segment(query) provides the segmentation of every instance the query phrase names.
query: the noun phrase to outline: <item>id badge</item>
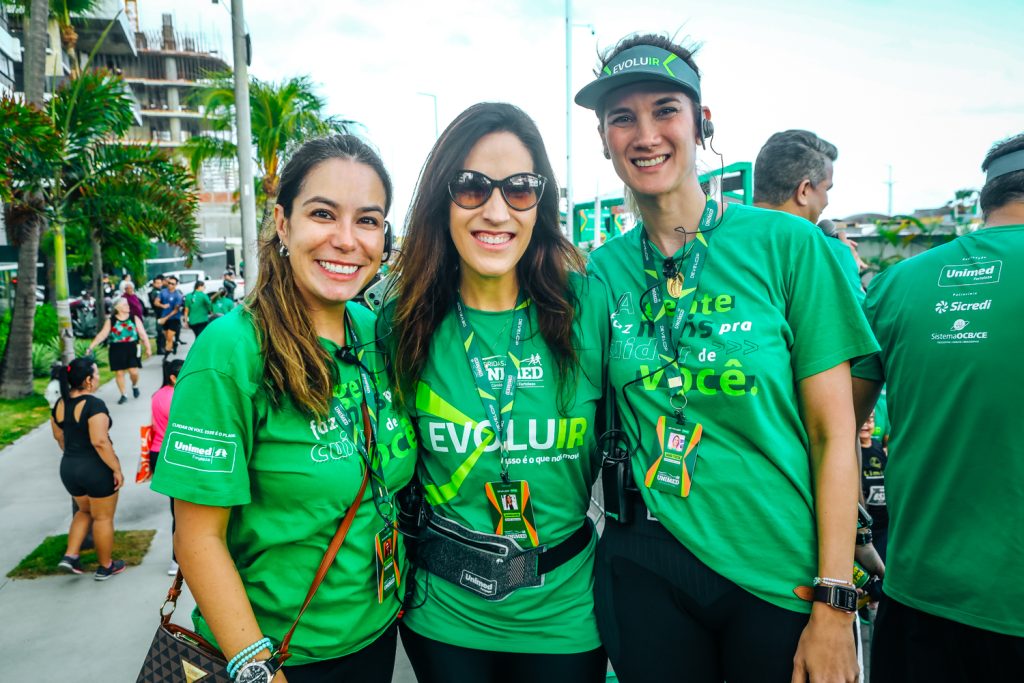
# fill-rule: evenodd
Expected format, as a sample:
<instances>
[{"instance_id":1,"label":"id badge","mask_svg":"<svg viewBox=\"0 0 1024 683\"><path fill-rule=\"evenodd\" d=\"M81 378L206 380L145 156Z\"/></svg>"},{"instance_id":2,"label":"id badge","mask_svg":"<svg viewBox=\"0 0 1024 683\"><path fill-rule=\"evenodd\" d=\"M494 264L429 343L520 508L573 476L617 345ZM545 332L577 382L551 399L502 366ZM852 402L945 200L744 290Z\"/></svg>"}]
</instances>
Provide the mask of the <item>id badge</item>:
<instances>
[{"instance_id":1,"label":"id badge","mask_svg":"<svg viewBox=\"0 0 1024 683\"><path fill-rule=\"evenodd\" d=\"M701 424L688 421L679 424L676 420L661 416L658 420L656 429L657 441L652 452L655 457L645 476L645 484L648 488L685 497L689 495L691 489L699 444L703 430Z\"/></svg>"},{"instance_id":2,"label":"id badge","mask_svg":"<svg viewBox=\"0 0 1024 683\"><path fill-rule=\"evenodd\" d=\"M400 571L395 560L395 555L398 538L398 531L389 526L384 528L375 535L375 558L377 594L379 603L383 603L385 599L391 596L400 585Z\"/></svg>"},{"instance_id":3,"label":"id badge","mask_svg":"<svg viewBox=\"0 0 1024 683\"><path fill-rule=\"evenodd\" d=\"M491 506L491 514L495 529L495 534L516 540L522 547L535 547L539 545L539 539L534 518L533 505L528 482L524 480L514 480L507 483L501 481L485 483L486 494Z\"/></svg>"}]
</instances>

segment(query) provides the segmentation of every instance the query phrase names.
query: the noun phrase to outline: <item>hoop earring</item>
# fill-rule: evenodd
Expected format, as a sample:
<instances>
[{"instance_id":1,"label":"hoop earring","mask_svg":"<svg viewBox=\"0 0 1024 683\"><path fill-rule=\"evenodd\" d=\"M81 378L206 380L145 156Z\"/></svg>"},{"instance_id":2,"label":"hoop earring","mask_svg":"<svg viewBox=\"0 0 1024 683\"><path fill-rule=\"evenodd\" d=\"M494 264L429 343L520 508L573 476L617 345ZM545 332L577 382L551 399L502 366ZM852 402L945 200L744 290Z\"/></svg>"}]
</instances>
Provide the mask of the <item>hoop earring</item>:
<instances>
[{"instance_id":1,"label":"hoop earring","mask_svg":"<svg viewBox=\"0 0 1024 683\"><path fill-rule=\"evenodd\" d=\"M290 256L290 253L286 244L282 242L281 243L278 250L279 254L282 258L286 258Z\"/></svg>"}]
</instances>

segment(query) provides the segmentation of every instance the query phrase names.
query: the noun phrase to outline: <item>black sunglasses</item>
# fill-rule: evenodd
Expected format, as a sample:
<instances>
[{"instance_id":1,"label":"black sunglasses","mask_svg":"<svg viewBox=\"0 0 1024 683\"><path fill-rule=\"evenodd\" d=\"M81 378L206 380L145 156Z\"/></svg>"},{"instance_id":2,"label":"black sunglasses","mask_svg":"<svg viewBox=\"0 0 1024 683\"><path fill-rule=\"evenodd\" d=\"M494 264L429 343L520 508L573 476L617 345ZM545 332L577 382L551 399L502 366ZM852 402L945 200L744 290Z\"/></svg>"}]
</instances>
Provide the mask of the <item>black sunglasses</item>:
<instances>
[{"instance_id":1,"label":"black sunglasses","mask_svg":"<svg viewBox=\"0 0 1024 683\"><path fill-rule=\"evenodd\" d=\"M546 178L538 174L525 172L512 175L500 180L496 180L476 171L468 170L459 170L447 186L452 200L463 209L475 209L484 205L490 198L495 187L500 187L502 196L509 207L517 211L526 211L536 206L541 199L546 182Z\"/></svg>"}]
</instances>

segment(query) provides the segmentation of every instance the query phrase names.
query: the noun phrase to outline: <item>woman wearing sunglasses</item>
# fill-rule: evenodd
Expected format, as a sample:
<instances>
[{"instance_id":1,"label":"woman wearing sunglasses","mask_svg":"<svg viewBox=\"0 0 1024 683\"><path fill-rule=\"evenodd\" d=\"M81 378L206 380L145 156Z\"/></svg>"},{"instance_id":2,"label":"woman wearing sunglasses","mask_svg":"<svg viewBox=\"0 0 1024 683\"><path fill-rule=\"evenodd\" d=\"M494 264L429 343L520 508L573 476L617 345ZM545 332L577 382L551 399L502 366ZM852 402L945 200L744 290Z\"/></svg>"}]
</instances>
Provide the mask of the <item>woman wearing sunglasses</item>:
<instances>
[{"instance_id":1,"label":"woman wearing sunglasses","mask_svg":"<svg viewBox=\"0 0 1024 683\"><path fill-rule=\"evenodd\" d=\"M613 309L609 378L627 448L618 482L606 481L605 502L617 508L617 519L609 518L598 553L596 604L602 639L621 681L753 682L854 681L856 674L851 589L858 481L849 361L878 349L857 305L817 227L790 215L736 204L720 205L701 188L695 165L697 147L711 137L710 111L701 105L699 73L690 51L660 35L629 36L604 55L597 79L577 93L576 103L596 111L603 150L634 199L642 224L593 252L590 271L607 285Z\"/></svg>"},{"instance_id":2,"label":"woman wearing sunglasses","mask_svg":"<svg viewBox=\"0 0 1024 683\"><path fill-rule=\"evenodd\" d=\"M245 303L213 323L191 349L177 383L153 488L175 499L175 556L199 607L194 615L197 632L220 645L235 680L251 682L391 681L396 645L396 617L404 572L404 552L397 542L390 493L409 483L415 467L416 444L411 425L393 407L381 356L374 351L375 316L352 300L377 270L388 247L386 216L392 197L391 181L378 155L355 136L337 136L306 142L283 169L273 229L262 237L255 290ZM360 503L338 555L293 634L283 671L279 653L340 521L358 498Z\"/></svg>"},{"instance_id":3,"label":"woman wearing sunglasses","mask_svg":"<svg viewBox=\"0 0 1024 683\"><path fill-rule=\"evenodd\" d=\"M445 130L428 157L412 205L403 249L393 271L398 293L381 320L389 319L396 383L422 438L418 476L432 516L431 528L420 536L412 596L402 623L402 640L420 683L448 681L524 681L568 683L604 680L606 666L593 615L592 576L594 533L586 514L597 469L595 415L601 395L608 317L605 291L582 278L583 259L560 232L557 187L543 142L532 119L511 104L484 103L468 108ZM498 547L509 553L500 557L479 550Z\"/></svg>"}]
</instances>

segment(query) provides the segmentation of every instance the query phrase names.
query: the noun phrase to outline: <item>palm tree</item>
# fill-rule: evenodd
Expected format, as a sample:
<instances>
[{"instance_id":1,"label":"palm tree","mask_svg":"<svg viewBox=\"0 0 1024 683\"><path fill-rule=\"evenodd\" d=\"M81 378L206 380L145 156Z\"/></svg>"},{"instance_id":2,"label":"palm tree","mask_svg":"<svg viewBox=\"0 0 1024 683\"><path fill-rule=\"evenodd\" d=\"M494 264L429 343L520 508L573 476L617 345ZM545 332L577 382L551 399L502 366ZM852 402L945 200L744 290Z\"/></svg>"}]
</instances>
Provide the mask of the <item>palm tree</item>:
<instances>
[{"instance_id":1,"label":"palm tree","mask_svg":"<svg viewBox=\"0 0 1024 683\"><path fill-rule=\"evenodd\" d=\"M266 82L253 78L250 83L250 102L253 140L259 172L258 189L264 201L263 224L272 214L279 190L281 163L296 145L311 137L350 132L356 122L324 115L325 100L314 93L314 86L308 75L285 80L280 83ZM229 71L211 74L205 85L193 93L189 101L204 108L206 120L210 123L213 134L193 137L181 148L196 176L204 162L214 160L228 161L237 158L237 146L224 137L234 129L234 93L232 75Z\"/></svg>"},{"instance_id":2,"label":"palm tree","mask_svg":"<svg viewBox=\"0 0 1024 683\"><path fill-rule=\"evenodd\" d=\"M120 78L105 71L86 71L61 85L43 113L7 97L0 99L0 156L9 170L0 177L9 224L15 230L41 216L48 218L54 241L59 322L67 356L73 354L66 274L66 230L86 230L96 244L110 243L119 230L166 239L191 250L197 228L194 216L197 200L194 179L186 169L175 164L160 149L147 145L123 145L109 142L122 136L133 122L131 100ZM30 362L27 383L19 385L23 396L32 392ZM38 240L27 271L34 274ZM15 353L12 327L7 353ZM9 376L21 368L4 374L5 388ZM93 266L101 271L102 263Z\"/></svg>"},{"instance_id":3,"label":"palm tree","mask_svg":"<svg viewBox=\"0 0 1024 683\"><path fill-rule=\"evenodd\" d=\"M30 179L50 177L50 168L46 162L56 150L56 142L47 135L48 127L41 112L44 106L46 49L48 40L47 29L47 0L30 0L26 5L28 15L25 24L24 78L26 100L30 113L24 118L20 134L3 135L0 141L8 141L11 146L21 143L24 147L18 154L9 154L0 149L0 189L0 199L3 203L9 240L14 245L19 247L18 267L19 281L8 339L0 369L0 396L7 398L27 396L33 392L31 355L34 323L37 271L36 266L41 236L48 226L43 212L42 184ZM21 181L19 191L23 200L21 207L12 207L14 179L19 176L30 180ZM0 118L9 118L5 104L0 106Z\"/></svg>"}]
</instances>

